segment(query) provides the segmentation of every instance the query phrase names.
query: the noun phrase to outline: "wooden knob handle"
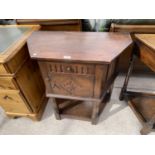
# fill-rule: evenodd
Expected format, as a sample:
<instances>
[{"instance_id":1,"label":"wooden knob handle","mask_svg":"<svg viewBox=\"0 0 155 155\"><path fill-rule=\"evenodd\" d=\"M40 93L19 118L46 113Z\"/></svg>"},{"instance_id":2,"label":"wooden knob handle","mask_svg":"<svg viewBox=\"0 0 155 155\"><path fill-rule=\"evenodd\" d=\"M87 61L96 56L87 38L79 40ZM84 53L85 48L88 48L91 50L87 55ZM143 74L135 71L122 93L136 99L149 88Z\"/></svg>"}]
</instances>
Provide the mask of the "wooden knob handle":
<instances>
[{"instance_id":1,"label":"wooden knob handle","mask_svg":"<svg viewBox=\"0 0 155 155\"><path fill-rule=\"evenodd\" d=\"M67 71L71 71L71 67L67 67Z\"/></svg>"},{"instance_id":2,"label":"wooden knob handle","mask_svg":"<svg viewBox=\"0 0 155 155\"><path fill-rule=\"evenodd\" d=\"M5 100L9 98L6 94L3 98L4 100L5 98Z\"/></svg>"}]
</instances>

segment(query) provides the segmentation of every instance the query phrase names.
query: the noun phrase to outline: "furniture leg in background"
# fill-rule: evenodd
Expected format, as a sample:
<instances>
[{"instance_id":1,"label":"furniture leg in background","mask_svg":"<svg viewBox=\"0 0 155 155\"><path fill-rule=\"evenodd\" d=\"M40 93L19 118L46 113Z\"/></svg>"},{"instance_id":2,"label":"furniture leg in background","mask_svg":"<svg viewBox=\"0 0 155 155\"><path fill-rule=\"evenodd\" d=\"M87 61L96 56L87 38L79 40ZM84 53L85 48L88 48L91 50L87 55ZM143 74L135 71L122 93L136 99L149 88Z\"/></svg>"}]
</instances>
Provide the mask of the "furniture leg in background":
<instances>
[{"instance_id":1,"label":"furniture leg in background","mask_svg":"<svg viewBox=\"0 0 155 155\"><path fill-rule=\"evenodd\" d=\"M134 66L134 61L136 57L141 61L149 68L153 71L155 71L155 65L154 61L155 55L154 45L155 39L155 35L151 34L137 34L135 35L136 41L136 47L138 47L136 52L135 50L133 54L132 54L130 63L126 77L124 83L123 87L120 94L120 100L127 100L129 105L133 111L136 115L139 120L142 124L143 127L140 132L142 134L147 134L151 132L151 131L155 131L155 94L153 93L143 92L137 91L139 92L129 91L127 90L128 82L132 72L132 70Z\"/></svg>"}]
</instances>

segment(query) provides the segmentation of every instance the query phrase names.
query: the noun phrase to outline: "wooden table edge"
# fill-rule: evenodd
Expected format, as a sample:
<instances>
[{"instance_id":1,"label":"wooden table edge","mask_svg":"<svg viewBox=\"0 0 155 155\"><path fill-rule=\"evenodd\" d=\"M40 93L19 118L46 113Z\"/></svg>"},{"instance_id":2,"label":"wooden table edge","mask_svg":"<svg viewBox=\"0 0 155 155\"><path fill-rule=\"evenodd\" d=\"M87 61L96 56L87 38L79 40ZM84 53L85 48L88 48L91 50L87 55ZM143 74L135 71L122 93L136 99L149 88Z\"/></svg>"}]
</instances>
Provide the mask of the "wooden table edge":
<instances>
[{"instance_id":1,"label":"wooden table edge","mask_svg":"<svg viewBox=\"0 0 155 155\"><path fill-rule=\"evenodd\" d=\"M139 42L144 44L146 46L153 50L155 50L155 48L152 47L150 42L149 41L145 41L140 38L140 37L138 36L142 34L134 34L136 41L140 41ZM143 33L143 35L144 35L144 34ZM147 35L147 34L146 33L146 35ZM147 45L147 43L148 43L148 44Z\"/></svg>"},{"instance_id":2,"label":"wooden table edge","mask_svg":"<svg viewBox=\"0 0 155 155\"><path fill-rule=\"evenodd\" d=\"M5 50L4 51L5 54L3 56L3 52L1 56L0 54L0 63L3 63L8 61L21 49L26 42L27 38L32 34L32 32L39 30L41 26L39 25L18 25L20 26L16 25L3 25L5 26L0 25L0 28L5 27L3 28L10 27L30 27L31 29L26 31L23 35Z\"/></svg>"}]
</instances>

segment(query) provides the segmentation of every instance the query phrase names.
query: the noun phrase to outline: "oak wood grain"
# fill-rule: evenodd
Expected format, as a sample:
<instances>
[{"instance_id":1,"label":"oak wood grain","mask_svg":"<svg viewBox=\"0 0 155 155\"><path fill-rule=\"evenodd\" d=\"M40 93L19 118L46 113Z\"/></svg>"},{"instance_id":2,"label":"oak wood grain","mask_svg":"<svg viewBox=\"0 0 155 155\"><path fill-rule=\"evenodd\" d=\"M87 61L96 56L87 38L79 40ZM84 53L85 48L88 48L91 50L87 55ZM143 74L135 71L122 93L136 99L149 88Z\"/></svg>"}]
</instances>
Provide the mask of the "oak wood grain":
<instances>
[{"instance_id":1,"label":"oak wood grain","mask_svg":"<svg viewBox=\"0 0 155 155\"><path fill-rule=\"evenodd\" d=\"M132 40L128 34L113 33L95 32L97 33L91 32L55 32L41 31L37 31L39 32L34 32L29 38L27 42L31 57L31 58L57 60L77 61L92 62L109 63L121 53L131 44L132 44Z\"/></svg>"}]
</instances>

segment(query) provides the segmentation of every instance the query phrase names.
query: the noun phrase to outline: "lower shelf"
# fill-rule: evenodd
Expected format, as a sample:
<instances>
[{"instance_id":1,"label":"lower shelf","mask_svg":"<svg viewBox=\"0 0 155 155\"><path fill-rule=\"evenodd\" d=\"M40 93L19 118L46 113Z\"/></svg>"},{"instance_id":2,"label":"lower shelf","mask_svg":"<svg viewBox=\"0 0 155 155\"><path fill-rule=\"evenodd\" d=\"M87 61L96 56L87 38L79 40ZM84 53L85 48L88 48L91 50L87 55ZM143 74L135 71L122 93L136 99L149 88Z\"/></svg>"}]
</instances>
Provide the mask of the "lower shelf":
<instances>
[{"instance_id":1,"label":"lower shelf","mask_svg":"<svg viewBox=\"0 0 155 155\"><path fill-rule=\"evenodd\" d=\"M92 113L92 103L88 101L84 101L72 100L66 100L60 101L60 100L59 98L58 104L60 112L61 117L67 117L71 118L82 119L82 120L84 119L89 121L91 117Z\"/></svg>"},{"instance_id":2,"label":"lower shelf","mask_svg":"<svg viewBox=\"0 0 155 155\"><path fill-rule=\"evenodd\" d=\"M142 124L143 128L140 131L141 134L144 135L145 135L151 132L151 131L155 131L155 98L145 97L136 97L132 99L130 99L128 103L131 108L134 112L139 120Z\"/></svg>"},{"instance_id":3,"label":"lower shelf","mask_svg":"<svg viewBox=\"0 0 155 155\"><path fill-rule=\"evenodd\" d=\"M76 100L62 99L58 99L57 97L56 101L58 105L59 111L62 119L63 118L70 118L82 120L91 121L92 117L93 107L94 105L92 101L82 101ZM100 103L99 114L102 112L106 104L108 98L107 97L105 101L104 99L104 101Z\"/></svg>"},{"instance_id":4,"label":"lower shelf","mask_svg":"<svg viewBox=\"0 0 155 155\"><path fill-rule=\"evenodd\" d=\"M136 97L132 99L129 102L129 104L133 110L135 110L137 116L138 114L138 118L142 120L140 121L146 122L151 120L151 119L155 114L155 98L143 97Z\"/></svg>"}]
</instances>

